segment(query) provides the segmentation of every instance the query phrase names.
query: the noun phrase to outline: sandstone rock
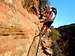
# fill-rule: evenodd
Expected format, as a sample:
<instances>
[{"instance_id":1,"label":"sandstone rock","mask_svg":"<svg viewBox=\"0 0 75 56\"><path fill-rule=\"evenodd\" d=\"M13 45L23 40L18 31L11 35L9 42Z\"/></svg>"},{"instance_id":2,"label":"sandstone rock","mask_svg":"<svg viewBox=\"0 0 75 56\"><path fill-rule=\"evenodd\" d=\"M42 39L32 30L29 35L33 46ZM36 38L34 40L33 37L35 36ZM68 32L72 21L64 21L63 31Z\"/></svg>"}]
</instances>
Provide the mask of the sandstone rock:
<instances>
[{"instance_id":1,"label":"sandstone rock","mask_svg":"<svg viewBox=\"0 0 75 56\"><path fill-rule=\"evenodd\" d=\"M37 46L38 45L39 36L35 38L35 36L37 36L39 34L39 29L38 28L41 28L42 26L40 26L40 23L38 17L32 13L29 13L26 8L23 8L23 5L22 5L22 0L3 0L2 2L0 2L0 56L27 56L30 47L34 39L34 44L32 45L32 50L31 50L31 53L29 54L30 55L34 56L36 52ZM35 3L35 7L39 7L37 6L38 1L34 0L34 3ZM43 54L39 56L43 56L43 55L46 55L42 52ZM45 46L49 45L46 43ZM38 11L38 8L37 8ZM35 38L35 41L34 38ZM45 41L46 41L46 38ZM44 40L44 39L43 39ZM43 44L44 45L44 44ZM42 50L43 51L43 50Z\"/></svg>"},{"instance_id":2,"label":"sandstone rock","mask_svg":"<svg viewBox=\"0 0 75 56\"><path fill-rule=\"evenodd\" d=\"M38 30L38 27L35 23L34 25L34 20L33 22L32 18L32 16L33 18L34 16L36 23L38 18L35 16L31 14L30 14L25 10L21 7L20 10L18 6L17 8L17 5L20 6L18 5L22 6L19 4L17 4L15 10L10 8L9 5L8 5L1 3L0 6L0 26L1 28L0 29L3 31L0 31L0 56L13 56L11 55L16 56L14 55L21 56L26 56L29 49L30 45L32 42L35 35L36 30ZM17 3L19 2L18 0ZM26 13L21 13L24 12Z\"/></svg>"}]
</instances>

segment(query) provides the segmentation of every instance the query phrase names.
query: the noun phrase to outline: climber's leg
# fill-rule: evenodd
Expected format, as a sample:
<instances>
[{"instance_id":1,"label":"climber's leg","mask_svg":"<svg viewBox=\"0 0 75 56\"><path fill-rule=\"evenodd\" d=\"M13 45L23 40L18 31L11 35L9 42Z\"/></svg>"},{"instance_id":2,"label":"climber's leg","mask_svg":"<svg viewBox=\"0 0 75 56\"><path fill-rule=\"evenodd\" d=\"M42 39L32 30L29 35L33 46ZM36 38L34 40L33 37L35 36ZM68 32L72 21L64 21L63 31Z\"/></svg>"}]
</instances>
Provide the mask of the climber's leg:
<instances>
[{"instance_id":1,"label":"climber's leg","mask_svg":"<svg viewBox=\"0 0 75 56\"><path fill-rule=\"evenodd\" d=\"M49 21L44 24L46 24L46 28L45 28L44 32L47 32L48 28L51 33L50 27L53 22L54 21Z\"/></svg>"}]
</instances>

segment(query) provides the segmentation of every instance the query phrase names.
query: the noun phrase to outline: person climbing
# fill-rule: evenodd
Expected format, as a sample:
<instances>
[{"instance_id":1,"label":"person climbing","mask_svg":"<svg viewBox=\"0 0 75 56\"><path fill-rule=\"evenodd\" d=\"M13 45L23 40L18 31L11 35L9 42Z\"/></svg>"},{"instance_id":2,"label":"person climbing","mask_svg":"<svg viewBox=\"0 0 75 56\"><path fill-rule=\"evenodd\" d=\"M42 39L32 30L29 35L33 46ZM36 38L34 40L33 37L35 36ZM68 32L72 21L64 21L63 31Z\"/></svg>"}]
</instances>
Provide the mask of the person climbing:
<instances>
[{"instance_id":1,"label":"person climbing","mask_svg":"<svg viewBox=\"0 0 75 56\"><path fill-rule=\"evenodd\" d=\"M41 30L42 32L44 30L44 33L47 32L48 28L49 29L55 18L57 13L57 9L53 7L48 7L50 6L46 5L45 10L45 14L44 15L45 19L46 20L42 21L39 22L43 22L43 26ZM44 28L45 28L46 29L44 29Z\"/></svg>"}]
</instances>

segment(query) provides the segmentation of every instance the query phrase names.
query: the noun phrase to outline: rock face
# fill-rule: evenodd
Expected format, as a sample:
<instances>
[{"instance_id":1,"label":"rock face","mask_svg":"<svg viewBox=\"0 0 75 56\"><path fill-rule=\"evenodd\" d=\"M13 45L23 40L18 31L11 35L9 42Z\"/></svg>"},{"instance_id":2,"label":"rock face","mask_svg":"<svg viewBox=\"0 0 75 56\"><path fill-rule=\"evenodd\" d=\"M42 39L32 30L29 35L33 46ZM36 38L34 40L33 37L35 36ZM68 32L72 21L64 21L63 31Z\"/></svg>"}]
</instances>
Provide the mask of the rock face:
<instances>
[{"instance_id":1,"label":"rock face","mask_svg":"<svg viewBox=\"0 0 75 56\"><path fill-rule=\"evenodd\" d=\"M36 42L33 42L37 45L34 46L33 44L34 47L37 46L38 43L38 37L36 38L35 37L39 32L38 26L39 28L40 26L38 25L40 25L38 17L32 13L30 13L24 8L23 8L22 4L22 0L2 0L4 1L0 0L0 56L27 56L28 52L29 49L31 44L32 44L34 37L36 39L37 39ZM31 54L32 54L36 51L32 51L34 52L29 55L31 56ZM35 0L35 4L38 2ZM33 54L32 56L34 56Z\"/></svg>"}]
</instances>

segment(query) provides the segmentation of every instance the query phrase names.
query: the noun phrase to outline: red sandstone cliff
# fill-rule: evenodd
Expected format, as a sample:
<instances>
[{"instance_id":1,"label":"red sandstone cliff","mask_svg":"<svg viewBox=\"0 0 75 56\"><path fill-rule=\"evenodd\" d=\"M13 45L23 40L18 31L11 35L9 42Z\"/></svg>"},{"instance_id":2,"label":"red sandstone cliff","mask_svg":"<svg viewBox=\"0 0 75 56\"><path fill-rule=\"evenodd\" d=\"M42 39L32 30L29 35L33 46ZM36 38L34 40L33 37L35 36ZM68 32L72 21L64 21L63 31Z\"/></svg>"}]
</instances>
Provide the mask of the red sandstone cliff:
<instances>
[{"instance_id":1,"label":"red sandstone cliff","mask_svg":"<svg viewBox=\"0 0 75 56\"><path fill-rule=\"evenodd\" d=\"M2 1L0 0L0 56L27 56L28 51L31 44L34 38L39 32L38 26L39 28L40 26L40 25L38 17L32 13L28 12L29 11L25 8L23 8L22 1L23 0L4 0ZM33 55L32 56L36 55L34 53L38 43L38 38L39 40L38 36L35 40L36 40L32 48L32 49L35 48L33 52L33 49L29 55L29 56ZM35 6L38 7L37 5L38 1L34 0Z\"/></svg>"}]
</instances>

